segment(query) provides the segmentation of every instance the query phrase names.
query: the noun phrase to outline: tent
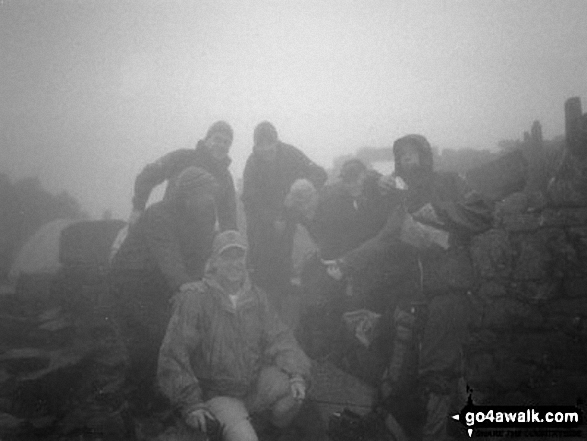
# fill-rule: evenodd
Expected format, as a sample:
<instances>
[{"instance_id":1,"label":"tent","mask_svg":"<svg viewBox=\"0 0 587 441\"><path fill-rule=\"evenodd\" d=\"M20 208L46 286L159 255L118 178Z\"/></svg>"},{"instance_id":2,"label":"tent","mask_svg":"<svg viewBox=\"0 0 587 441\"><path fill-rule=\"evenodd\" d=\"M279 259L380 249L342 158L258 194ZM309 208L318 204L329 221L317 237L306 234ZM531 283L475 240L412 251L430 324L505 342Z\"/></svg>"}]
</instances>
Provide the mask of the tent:
<instances>
[{"instance_id":1,"label":"tent","mask_svg":"<svg viewBox=\"0 0 587 441\"><path fill-rule=\"evenodd\" d=\"M67 226L78 221L71 219L59 219L47 223L39 228L27 241L21 248L15 260L9 273L9 279L16 280L21 274L55 274L60 267L59 256L59 246L61 233Z\"/></svg>"}]
</instances>

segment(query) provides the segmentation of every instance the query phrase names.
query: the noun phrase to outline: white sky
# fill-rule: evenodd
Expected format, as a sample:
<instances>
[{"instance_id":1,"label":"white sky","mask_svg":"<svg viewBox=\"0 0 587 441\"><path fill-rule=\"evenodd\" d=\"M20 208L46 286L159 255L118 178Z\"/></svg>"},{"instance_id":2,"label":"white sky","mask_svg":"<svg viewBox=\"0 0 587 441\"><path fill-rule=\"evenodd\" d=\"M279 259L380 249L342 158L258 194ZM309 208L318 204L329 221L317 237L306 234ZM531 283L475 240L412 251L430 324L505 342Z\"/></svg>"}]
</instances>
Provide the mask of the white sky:
<instances>
[{"instance_id":1,"label":"white sky","mask_svg":"<svg viewBox=\"0 0 587 441\"><path fill-rule=\"evenodd\" d=\"M420 132L439 148L494 148L500 139L517 139L538 118L548 139L564 132L564 100L579 95L587 109L587 0L468 0L456 1L374 0L206 1L98 0L0 0L0 169L15 177L37 175L51 192L67 190L95 217L110 208L117 217L128 217L134 179L145 164L176 148L191 148L215 119L226 119L236 131L232 151L234 176L239 179L251 148L253 127L263 119L274 122L283 141L296 145L323 166L330 167L334 157L366 145L385 146L406 133Z\"/></svg>"}]
</instances>

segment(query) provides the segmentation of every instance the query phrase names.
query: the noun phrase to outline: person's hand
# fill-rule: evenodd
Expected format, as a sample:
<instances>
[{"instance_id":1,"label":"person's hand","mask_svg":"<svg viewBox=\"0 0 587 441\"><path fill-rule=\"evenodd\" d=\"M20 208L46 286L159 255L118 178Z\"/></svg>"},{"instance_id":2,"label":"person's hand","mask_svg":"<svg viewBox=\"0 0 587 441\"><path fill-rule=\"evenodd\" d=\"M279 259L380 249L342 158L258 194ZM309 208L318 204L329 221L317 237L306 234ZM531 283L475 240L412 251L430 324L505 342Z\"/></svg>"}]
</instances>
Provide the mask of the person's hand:
<instances>
[{"instance_id":1,"label":"person's hand","mask_svg":"<svg viewBox=\"0 0 587 441\"><path fill-rule=\"evenodd\" d=\"M207 431L206 419L215 420L214 416L206 409L201 408L196 410L195 410L190 413L186 416L185 421L189 426L204 433L208 432Z\"/></svg>"},{"instance_id":2,"label":"person's hand","mask_svg":"<svg viewBox=\"0 0 587 441\"><path fill-rule=\"evenodd\" d=\"M337 260L322 260L322 262L327 268L327 274L335 280L338 281L342 280L343 276L343 273Z\"/></svg>"},{"instance_id":3,"label":"person's hand","mask_svg":"<svg viewBox=\"0 0 587 441\"><path fill-rule=\"evenodd\" d=\"M285 231L286 227L286 221L282 220L275 220L274 223L274 227L276 232L280 235Z\"/></svg>"},{"instance_id":4,"label":"person's hand","mask_svg":"<svg viewBox=\"0 0 587 441\"><path fill-rule=\"evenodd\" d=\"M143 210L133 209L130 215L128 220L128 224L131 226L135 224L141 215Z\"/></svg>"},{"instance_id":5,"label":"person's hand","mask_svg":"<svg viewBox=\"0 0 587 441\"><path fill-rule=\"evenodd\" d=\"M382 194L386 194L394 190L407 190L407 185L403 179L398 176L394 174L388 175L382 175L378 180L378 186Z\"/></svg>"},{"instance_id":6,"label":"person's hand","mask_svg":"<svg viewBox=\"0 0 587 441\"><path fill-rule=\"evenodd\" d=\"M290 387L293 398L300 401L305 399L306 393L306 386L305 382L302 377L296 376L290 380Z\"/></svg>"},{"instance_id":7,"label":"person's hand","mask_svg":"<svg viewBox=\"0 0 587 441\"><path fill-rule=\"evenodd\" d=\"M189 282L185 283L180 286L179 291L182 293L189 291L193 291L196 292L201 291L203 281L192 281L194 282Z\"/></svg>"}]
</instances>

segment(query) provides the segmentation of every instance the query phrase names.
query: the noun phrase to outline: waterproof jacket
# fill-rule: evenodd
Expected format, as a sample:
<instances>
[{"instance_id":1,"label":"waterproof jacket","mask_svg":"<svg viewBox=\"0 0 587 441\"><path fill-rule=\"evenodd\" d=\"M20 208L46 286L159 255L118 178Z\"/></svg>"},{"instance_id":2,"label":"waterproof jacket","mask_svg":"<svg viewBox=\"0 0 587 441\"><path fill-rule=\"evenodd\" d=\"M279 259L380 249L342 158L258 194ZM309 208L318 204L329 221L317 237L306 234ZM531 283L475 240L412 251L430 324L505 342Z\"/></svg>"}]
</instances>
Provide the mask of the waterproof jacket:
<instances>
[{"instance_id":1,"label":"waterproof jacket","mask_svg":"<svg viewBox=\"0 0 587 441\"><path fill-rule=\"evenodd\" d=\"M213 203L206 209L202 209L196 218L187 215L178 200L172 197L149 206L129 231L128 235L112 261L112 271L117 275L144 274L160 274L165 278L172 293L185 283L198 280L203 277L206 263L212 251L212 244L215 234L214 228L216 219Z\"/></svg>"},{"instance_id":2,"label":"waterproof jacket","mask_svg":"<svg viewBox=\"0 0 587 441\"><path fill-rule=\"evenodd\" d=\"M249 156L245 166L243 178L243 190L242 199L247 219L247 223L254 227L261 224L257 229L262 230L267 225L278 219L284 220L288 217L284 205L284 200L294 182L299 179L308 179L317 189L321 188L327 179L327 174L324 169L313 162L300 150L290 145L278 142L275 160L270 162L264 162L254 153Z\"/></svg>"},{"instance_id":3,"label":"waterproof jacket","mask_svg":"<svg viewBox=\"0 0 587 441\"><path fill-rule=\"evenodd\" d=\"M423 170L418 180L408 179L409 175L403 170L399 161L398 140L394 146L396 174L405 179L408 186L407 194L402 196L402 204L392 210L385 225L377 235L343 256L342 261L343 270L350 273L361 272L376 259L385 256L389 265L404 265L411 273L415 265L421 265L421 279L423 291L429 293L443 292L451 288L466 290L473 286L475 278L468 247L471 237L490 228L492 221L491 206L477 193L471 190L463 179L457 173L442 173L433 171L432 150L426 139L419 135L408 135L404 140L408 138L417 146ZM435 246L422 250L406 245L400 241L400 232L406 214L415 213L427 203L432 205L441 222L431 226L449 232L449 250Z\"/></svg>"},{"instance_id":4,"label":"waterproof jacket","mask_svg":"<svg viewBox=\"0 0 587 441\"><path fill-rule=\"evenodd\" d=\"M350 251L378 233L386 222L392 201L388 196L382 194L378 187L378 180L381 175L375 171L370 171L364 182L361 195L355 200L341 182L336 182L323 188L320 194L316 212L313 220L304 224L319 248L321 258L329 260L337 258Z\"/></svg>"},{"instance_id":5,"label":"waterproof jacket","mask_svg":"<svg viewBox=\"0 0 587 441\"><path fill-rule=\"evenodd\" d=\"M248 265L254 272L255 281L264 288L278 286L289 282L291 275L293 240L296 226L297 216L286 209L284 201L293 183L299 179L307 179L319 190L327 179L327 174L324 169L313 162L303 153L295 147L279 142L274 161L265 162L254 153L249 156L244 171L242 199L246 216L247 235L249 246ZM276 220L286 221L286 229L281 235L277 233L273 225Z\"/></svg>"},{"instance_id":6,"label":"waterproof jacket","mask_svg":"<svg viewBox=\"0 0 587 441\"><path fill-rule=\"evenodd\" d=\"M229 170L231 160L227 157L224 161L220 162L212 156L203 141L199 141L194 149L182 149L171 152L165 155L158 160L148 165L140 172L135 181L133 202L133 208L137 210L144 210L152 189L167 180L168 182L164 198L169 197L175 187L177 178L182 171L191 166L201 167L213 176L219 186L219 190L215 198L219 226L221 231L237 229L236 193L232 176Z\"/></svg>"},{"instance_id":7,"label":"waterproof jacket","mask_svg":"<svg viewBox=\"0 0 587 441\"><path fill-rule=\"evenodd\" d=\"M309 381L310 361L300 348L288 327L281 322L276 313L269 305L265 293L247 281L235 307L220 285L212 278L206 277L198 290L179 293L174 297L173 312L160 352L158 374L159 385L163 393L170 399L171 403L185 415L198 408L206 401L216 396L242 398L251 392L261 368L265 366L275 365L291 377L300 375Z\"/></svg>"}]
</instances>

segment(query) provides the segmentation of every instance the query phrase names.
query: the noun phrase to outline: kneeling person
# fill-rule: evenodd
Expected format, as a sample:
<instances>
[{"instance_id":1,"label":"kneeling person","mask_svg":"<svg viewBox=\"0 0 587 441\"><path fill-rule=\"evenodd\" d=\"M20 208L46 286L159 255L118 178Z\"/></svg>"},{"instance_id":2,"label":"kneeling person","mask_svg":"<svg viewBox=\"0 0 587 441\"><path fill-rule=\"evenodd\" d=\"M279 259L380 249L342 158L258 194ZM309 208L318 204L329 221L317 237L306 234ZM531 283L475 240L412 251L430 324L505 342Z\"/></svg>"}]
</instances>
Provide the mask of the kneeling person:
<instances>
[{"instance_id":1,"label":"kneeling person","mask_svg":"<svg viewBox=\"0 0 587 441\"><path fill-rule=\"evenodd\" d=\"M196 429L206 431L206 420L214 419L221 423L223 440L258 440L248 415L269 410L271 423L280 428L287 426L299 410L303 401L310 369L310 361L300 348L289 329L284 325L268 302L265 293L250 283L245 264L246 243L238 232L229 230L215 237L207 275L196 289L177 294L174 300L173 315L160 351L158 372L159 384L163 392L180 411L186 423Z\"/></svg>"}]
</instances>

